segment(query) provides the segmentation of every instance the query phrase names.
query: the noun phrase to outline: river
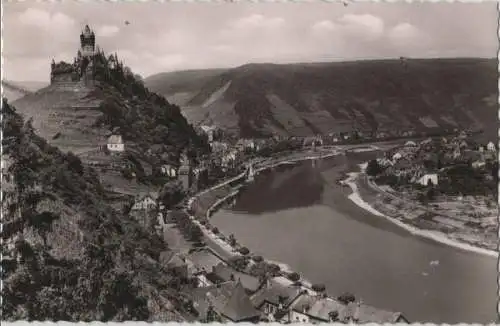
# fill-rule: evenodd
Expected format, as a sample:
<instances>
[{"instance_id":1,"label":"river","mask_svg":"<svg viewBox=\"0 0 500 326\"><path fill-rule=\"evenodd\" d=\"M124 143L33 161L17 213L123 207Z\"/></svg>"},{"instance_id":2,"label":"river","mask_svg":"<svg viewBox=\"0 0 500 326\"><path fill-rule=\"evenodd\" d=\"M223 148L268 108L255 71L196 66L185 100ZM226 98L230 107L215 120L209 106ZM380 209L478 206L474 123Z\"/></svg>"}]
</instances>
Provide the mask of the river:
<instances>
[{"instance_id":1,"label":"river","mask_svg":"<svg viewBox=\"0 0 500 326\"><path fill-rule=\"evenodd\" d=\"M232 207L219 210L213 215L211 223L219 228L226 235L233 233L239 242L251 249L253 253L262 255L271 260L285 264L312 282L325 284L330 295L334 296L346 291L353 293L364 302L379 308L402 312L411 322L456 323L488 323L497 321L497 275L495 258L461 250L412 235L383 218L371 214L360 208L347 198L350 189L339 186L335 182L342 172L374 154L364 153L337 157L314 162L306 161L291 167L281 167L261 173L240 195Z\"/></svg>"}]
</instances>

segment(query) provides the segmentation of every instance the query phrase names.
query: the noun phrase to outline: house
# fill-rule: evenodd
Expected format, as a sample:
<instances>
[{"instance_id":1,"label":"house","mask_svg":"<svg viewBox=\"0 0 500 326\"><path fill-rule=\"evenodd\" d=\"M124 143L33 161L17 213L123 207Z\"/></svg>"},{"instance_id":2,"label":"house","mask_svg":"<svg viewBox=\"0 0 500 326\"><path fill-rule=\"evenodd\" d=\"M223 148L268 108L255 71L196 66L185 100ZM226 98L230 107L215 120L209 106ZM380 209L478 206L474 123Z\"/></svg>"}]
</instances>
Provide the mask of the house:
<instances>
[{"instance_id":1,"label":"house","mask_svg":"<svg viewBox=\"0 0 500 326\"><path fill-rule=\"evenodd\" d=\"M487 150L491 152L495 152L496 150L496 145L492 142L490 141L487 145Z\"/></svg>"},{"instance_id":2,"label":"house","mask_svg":"<svg viewBox=\"0 0 500 326\"><path fill-rule=\"evenodd\" d=\"M350 302L346 307L343 312L339 316L341 320L347 320L356 323L368 323L383 324L406 323L410 322L399 312L394 312L378 309L374 307L364 304L360 302Z\"/></svg>"},{"instance_id":3,"label":"house","mask_svg":"<svg viewBox=\"0 0 500 326\"><path fill-rule=\"evenodd\" d=\"M392 158L393 162L394 162L402 158L402 154L398 152L396 153L392 156Z\"/></svg>"},{"instance_id":4,"label":"house","mask_svg":"<svg viewBox=\"0 0 500 326\"><path fill-rule=\"evenodd\" d=\"M124 151L125 150L125 146L121 135L116 134L109 136L107 143L107 148L110 152L114 152L119 153Z\"/></svg>"},{"instance_id":5,"label":"house","mask_svg":"<svg viewBox=\"0 0 500 326\"><path fill-rule=\"evenodd\" d=\"M425 174L416 182L424 186L427 186L429 183L430 182L434 185L438 185L438 175L434 173L432 174Z\"/></svg>"},{"instance_id":6,"label":"house","mask_svg":"<svg viewBox=\"0 0 500 326\"><path fill-rule=\"evenodd\" d=\"M474 168L480 168L485 166L485 162L481 160L476 161L472 162L471 166Z\"/></svg>"},{"instance_id":7,"label":"house","mask_svg":"<svg viewBox=\"0 0 500 326\"><path fill-rule=\"evenodd\" d=\"M339 322L344 323L375 323L379 324L390 323L409 323L401 313L397 313L374 308L359 302L352 302L345 304L335 299L326 296L320 293L312 294L307 293L300 296L290 307L287 312L281 319L282 322L293 322L310 323L314 324L321 323Z\"/></svg>"},{"instance_id":8,"label":"house","mask_svg":"<svg viewBox=\"0 0 500 326\"><path fill-rule=\"evenodd\" d=\"M203 274L205 275L212 272L214 267L220 264L224 264L224 262L217 256L207 249L198 250L194 251L187 255L186 259L188 263L188 268L191 275L196 275Z\"/></svg>"},{"instance_id":9,"label":"house","mask_svg":"<svg viewBox=\"0 0 500 326\"><path fill-rule=\"evenodd\" d=\"M245 273L240 272L235 270L229 266L221 263L212 268L212 272L206 277L215 284L223 282L239 280L247 292L251 294L256 292L260 287L262 282L258 278Z\"/></svg>"},{"instance_id":10,"label":"house","mask_svg":"<svg viewBox=\"0 0 500 326\"><path fill-rule=\"evenodd\" d=\"M287 285L283 282L278 281L277 277L272 279L268 279L263 287L256 292L251 298L253 305L264 313L269 321L279 320L283 317L283 313L288 310L291 304L295 302L304 292L301 288L292 284Z\"/></svg>"},{"instance_id":11,"label":"house","mask_svg":"<svg viewBox=\"0 0 500 326\"><path fill-rule=\"evenodd\" d=\"M283 316L281 320L287 322L293 322L312 323L314 324L324 322L349 321L345 315L346 305L334 299L326 297L321 294L313 294L305 293L299 297L289 309L287 313Z\"/></svg>"},{"instance_id":12,"label":"house","mask_svg":"<svg viewBox=\"0 0 500 326\"><path fill-rule=\"evenodd\" d=\"M165 164L160 167L160 169L161 173L171 178L175 178L177 175L177 169L173 166L169 164Z\"/></svg>"},{"instance_id":13,"label":"house","mask_svg":"<svg viewBox=\"0 0 500 326\"><path fill-rule=\"evenodd\" d=\"M146 194L142 194L137 196L134 204L132 208L132 211L141 210L151 210L156 208L157 204L158 195L155 193L148 193Z\"/></svg>"},{"instance_id":14,"label":"house","mask_svg":"<svg viewBox=\"0 0 500 326\"><path fill-rule=\"evenodd\" d=\"M407 141L404 146L409 147L413 147L417 146L415 142L411 141Z\"/></svg>"},{"instance_id":15,"label":"house","mask_svg":"<svg viewBox=\"0 0 500 326\"><path fill-rule=\"evenodd\" d=\"M194 308L198 313L200 321L211 322L211 321L230 322L259 322L261 318L261 314L258 310L254 308L250 299L240 281L231 281L211 286L194 289L190 295L193 301Z\"/></svg>"},{"instance_id":16,"label":"house","mask_svg":"<svg viewBox=\"0 0 500 326\"><path fill-rule=\"evenodd\" d=\"M160 254L160 262L167 270L175 275L179 276L183 278L188 278L188 269L186 259L179 254L172 251L165 251Z\"/></svg>"}]
</instances>

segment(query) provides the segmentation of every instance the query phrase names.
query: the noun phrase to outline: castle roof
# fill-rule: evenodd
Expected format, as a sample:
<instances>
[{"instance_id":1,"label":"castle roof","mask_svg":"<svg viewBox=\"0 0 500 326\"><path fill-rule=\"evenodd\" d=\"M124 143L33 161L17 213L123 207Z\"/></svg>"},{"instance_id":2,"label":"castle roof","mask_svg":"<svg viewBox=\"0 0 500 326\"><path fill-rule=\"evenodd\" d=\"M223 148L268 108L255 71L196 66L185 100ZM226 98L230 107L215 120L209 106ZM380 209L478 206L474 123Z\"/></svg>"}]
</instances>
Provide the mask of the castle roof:
<instances>
[{"instance_id":1,"label":"castle roof","mask_svg":"<svg viewBox=\"0 0 500 326\"><path fill-rule=\"evenodd\" d=\"M82 35L87 36L91 36L89 35L95 34L93 32L88 25L89 24L85 25L84 29L82 33Z\"/></svg>"},{"instance_id":2,"label":"castle roof","mask_svg":"<svg viewBox=\"0 0 500 326\"><path fill-rule=\"evenodd\" d=\"M120 135L118 135L114 134L116 135L111 135L108 139L108 143L111 144L122 144L123 142L122 136Z\"/></svg>"}]
</instances>

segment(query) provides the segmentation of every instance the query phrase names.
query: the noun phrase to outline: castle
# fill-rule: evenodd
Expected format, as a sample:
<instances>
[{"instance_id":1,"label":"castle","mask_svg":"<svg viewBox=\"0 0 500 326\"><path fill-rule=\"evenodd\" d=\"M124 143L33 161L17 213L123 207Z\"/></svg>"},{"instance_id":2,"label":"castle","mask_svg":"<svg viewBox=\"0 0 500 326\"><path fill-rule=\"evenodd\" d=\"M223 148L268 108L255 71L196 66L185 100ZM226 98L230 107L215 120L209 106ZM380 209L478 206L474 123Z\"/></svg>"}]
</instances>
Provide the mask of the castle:
<instances>
[{"instance_id":1,"label":"castle","mask_svg":"<svg viewBox=\"0 0 500 326\"><path fill-rule=\"evenodd\" d=\"M51 79L50 77L51 84L69 84L78 83L89 86L94 84L94 63L96 52L95 39L95 35L88 25L86 25L80 36L80 49L78 50L77 57L75 57L72 64L67 63L62 61L57 63L52 59L51 68Z\"/></svg>"}]
</instances>

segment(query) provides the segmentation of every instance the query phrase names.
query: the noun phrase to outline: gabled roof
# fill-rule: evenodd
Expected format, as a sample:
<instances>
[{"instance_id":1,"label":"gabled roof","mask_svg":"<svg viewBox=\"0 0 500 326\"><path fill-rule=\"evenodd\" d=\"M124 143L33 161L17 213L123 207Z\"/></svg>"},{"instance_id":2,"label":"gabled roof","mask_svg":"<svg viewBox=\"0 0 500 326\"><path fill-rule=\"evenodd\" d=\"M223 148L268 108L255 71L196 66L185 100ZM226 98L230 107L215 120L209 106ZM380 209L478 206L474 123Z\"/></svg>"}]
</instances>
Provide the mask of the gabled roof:
<instances>
[{"instance_id":1,"label":"gabled roof","mask_svg":"<svg viewBox=\"0 0 500 326\"><path fill-rule=\"evenodd\" d=\"M195 251L189 254L186 258L191 261L197 271L204 271L210 273L212 269L223 261L208 250L198 250L200 251Z\"/></svg>"},{"instance_id":2,"label":"gabled roof","mask_svg":"<svg viewBox=\"0 0 500 326\"><path fill-rule=\"evenodd\" d=\"M257 291L259 288L261 283L258 278L252 276L244 273L239 272L228 266L221 263L214 267L212 272L219 278L225 281L230 281L232 275L235 281L239 280L245 289L252 291Z\"/></svg>"},{"instance_id":3,"label":"gabled roof","mask_svg":"<svg viewBox=\"0 0 500 326\"><path fill-rule=\"evenodd\" d=\"M339 313L339 318L342 318L342 314L346 308L346 306L340 302L334 299L330 298L321 297L316 295L308 295L302 295L293 306L293 309L301 313L304 313L314 318L327 322L330 320L329 313L335 311Z\"/></svg>"},{"instance_id":4,"label":"gabled roof","mask_svg":"<svg viewBox=\"0 0 500 326\"><path fill-rule=\"evenodd\" d=\"M156 201L157 200L159 196L157 192L142 192L137 195L136 201L141 201L149 197L154 200Z\"/></svg>"},{"instance_id":5,"label":"gabled roof","mask_svg":"<svg viewBox=\"0 0 500 326\"><path fill-rule=\"evenodd\" d=\"M357 303L350 303L349 306L350 309L359 323L376 323L380 324L387 323L395 323L403 315L398 312L394 312L378 309L368 305L360 304L357 310L356 307Z\"/></svg>"},{"instance_id":6,"label":"gabled roof","mask_svg":"<svg viewBox=\"0 0 500 326\"><path fill-rule=\"evenodd\" d=\"M258 291L251 297L254 306L259 307L266 301L275 305L279 305L280 297L284 299L283 304L285 307L290 305L302 292L301 288L293 285L285 285L278 282L273 279L268 281L268 284L263 286L263 288Z\"/></svg>"},{"instance_id":7,"label":"gabled roof","mask_svg":"<svg viewBox=\"0 0 500 326\"><path fill-rule=\"evenodd\" d=\"M113 144L122 144L123 142L122 136L120 135L118 135L114 134L116 135L111 135L108 139L108 143Z\"/></svg>"},{"instance_id":8,"label":"gabled roof","mask_svg":"<svg viewBox=\"0 0 500 326\"><path fill-rule=\"evenodd\" d=\"M255 309L252 304L241 283L242 282L226 282L221 284L207 287L198 288L193 293L193 300L195 303L195 308L199 313L202 318L205 318L209 305L212 305L215 311L234 322L245 320L260 316L260 312Z\"/></svg>"}]
</instances>

